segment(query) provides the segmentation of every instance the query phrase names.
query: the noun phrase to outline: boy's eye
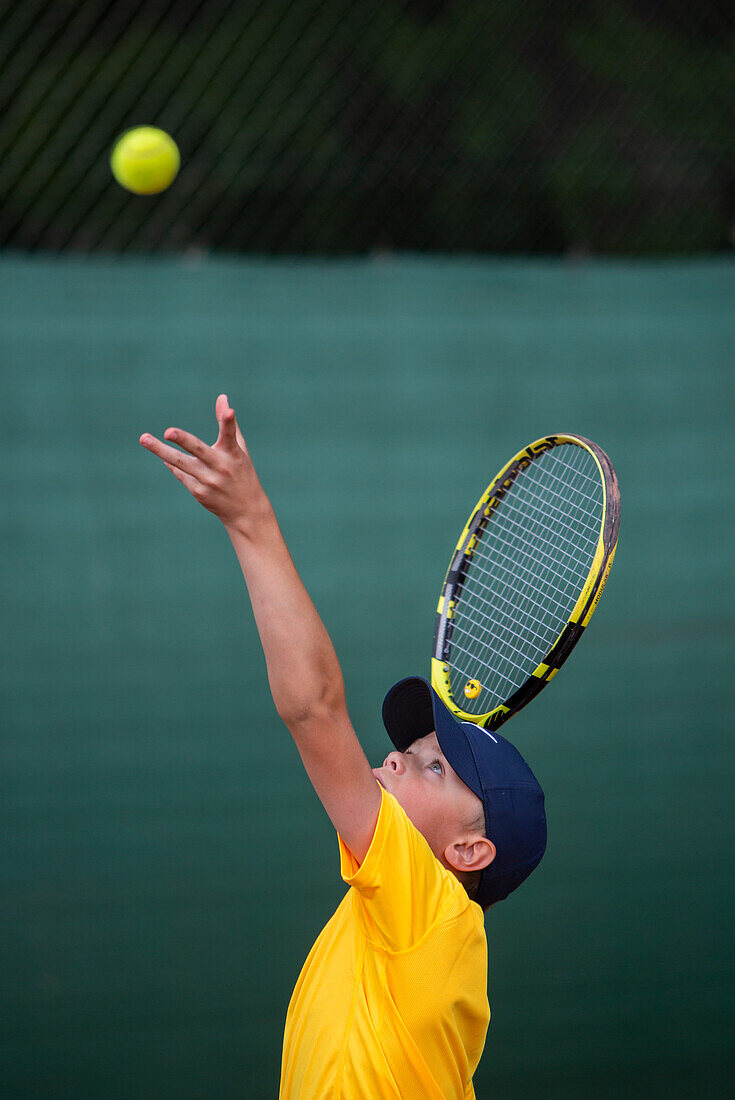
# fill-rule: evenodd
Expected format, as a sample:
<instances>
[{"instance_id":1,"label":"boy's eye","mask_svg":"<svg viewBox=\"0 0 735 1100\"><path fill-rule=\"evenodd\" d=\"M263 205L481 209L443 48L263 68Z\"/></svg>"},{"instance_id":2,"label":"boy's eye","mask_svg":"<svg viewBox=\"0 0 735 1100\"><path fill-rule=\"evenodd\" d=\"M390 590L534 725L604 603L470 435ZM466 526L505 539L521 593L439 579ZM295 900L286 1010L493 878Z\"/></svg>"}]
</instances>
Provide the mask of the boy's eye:
<instances>
[{"instance_id":1,"label":"boy's eye","mask_svg":"<svg viewBox=\"0 0 735 1100\"><path fill-rule=\"evenodd\" d=\"M439 774L443 774L443 766L441 762L437 758L428 766Z\"/></svg>"}]
</instances>

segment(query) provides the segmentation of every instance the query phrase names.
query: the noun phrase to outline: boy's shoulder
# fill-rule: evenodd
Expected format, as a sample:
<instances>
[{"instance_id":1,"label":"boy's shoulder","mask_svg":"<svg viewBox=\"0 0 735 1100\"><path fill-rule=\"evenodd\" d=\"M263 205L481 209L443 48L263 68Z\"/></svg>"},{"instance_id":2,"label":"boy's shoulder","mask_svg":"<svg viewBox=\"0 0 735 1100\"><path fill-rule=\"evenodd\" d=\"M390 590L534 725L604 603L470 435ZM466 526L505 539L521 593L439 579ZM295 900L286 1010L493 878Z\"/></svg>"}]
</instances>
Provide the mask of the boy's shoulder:
<instances>
[{"instance_id":1,"label":"boy's shoulder","mask_svg":"<svg viewBox=\"0 0 735 1100\"><path fill-rule=\"evenodd\" d=\"M363 861L359 864L340 837L340 869L343 880L351 887L353 909L358 919L364 918L372 936L376 936L383 945L394 950L406 950L433 933L451 934L450 924L462 924L463 930L455 929L460 940L475 932L484 936L484 920L481 908L470 899L461 883L435 856L427 840L415 826L394 796L382 789L381 805L373 838Z\"/></svg>"}]
</instances>

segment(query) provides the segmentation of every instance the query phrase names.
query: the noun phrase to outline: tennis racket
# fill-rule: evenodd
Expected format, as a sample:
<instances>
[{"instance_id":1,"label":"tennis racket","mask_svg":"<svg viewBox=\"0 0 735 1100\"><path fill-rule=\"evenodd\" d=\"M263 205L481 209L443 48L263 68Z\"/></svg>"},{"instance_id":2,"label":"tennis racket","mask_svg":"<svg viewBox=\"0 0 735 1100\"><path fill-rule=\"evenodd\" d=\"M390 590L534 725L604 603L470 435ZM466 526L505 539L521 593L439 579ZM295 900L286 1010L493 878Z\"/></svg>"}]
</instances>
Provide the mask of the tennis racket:
<instances>
[{"instance_id":1,"label":"tennis racket","mask_svg":"<svg viewBox=\"0 0 735 1100\"><path fill-rule=\"evenodd\" d=\"M620 492L611 460L597 444L578 435L551 435L535 441L513 457L484 492L460 535L443 583L437 611L431 676L433 687L448 708L462 720L470 720L492 731L498 728L537 695L555 675L581 637L599 601L613 562L620 523Z\"/></svg>"}]
</instances>

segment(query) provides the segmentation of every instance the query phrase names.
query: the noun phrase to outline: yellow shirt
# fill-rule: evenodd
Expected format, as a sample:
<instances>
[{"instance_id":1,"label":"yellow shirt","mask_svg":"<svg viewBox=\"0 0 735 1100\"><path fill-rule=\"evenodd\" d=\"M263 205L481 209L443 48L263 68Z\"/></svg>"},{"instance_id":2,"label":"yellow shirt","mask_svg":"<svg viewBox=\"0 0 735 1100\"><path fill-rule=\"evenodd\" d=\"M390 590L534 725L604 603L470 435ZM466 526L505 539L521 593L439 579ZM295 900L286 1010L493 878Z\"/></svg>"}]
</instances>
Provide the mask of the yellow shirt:
<instances>
[{"instance_id":1,"label":"yellow shirt","mask_svg":"<svg viewBox=\"0 0 735 1100\"><path fill-rule=\"evenodd\" d=\"M482 1052L490 1016L487 994L487 948L482 911L452 874L444 869L394 797L383 790L376 832L361 866L339 838L342 877L351 887L310 951L290 1001L285 1028L280 1097L284 1100L465 1100L474 1097L472 1079Z\"/></svg>"}]
</instances>

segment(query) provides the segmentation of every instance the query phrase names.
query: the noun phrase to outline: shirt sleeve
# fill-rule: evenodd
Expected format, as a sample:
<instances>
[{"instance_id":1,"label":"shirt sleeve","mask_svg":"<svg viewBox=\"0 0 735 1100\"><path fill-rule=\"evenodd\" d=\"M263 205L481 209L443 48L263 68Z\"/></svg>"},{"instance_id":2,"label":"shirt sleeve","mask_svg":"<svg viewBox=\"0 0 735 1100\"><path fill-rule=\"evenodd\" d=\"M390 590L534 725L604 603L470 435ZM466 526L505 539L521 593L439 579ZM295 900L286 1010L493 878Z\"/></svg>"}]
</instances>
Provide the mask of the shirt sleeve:
<instances>
[{"instance_id":1,"label":"shirt sleeve","mask_svg":"<svg viewBox=\"0 0 735 1100\"><path fill-rule=\"evenodd\" d=\"M420 942L432 927L454 907L464 908L469 900L458 880L438 862L422 834L417 830L395 798L381 788L381 804L374 836L361 865L340 837L340 871L345 882L354 889L354 899L369 939L377 945L394 952L408 950Z\"/></svg>"}]
</instances>

